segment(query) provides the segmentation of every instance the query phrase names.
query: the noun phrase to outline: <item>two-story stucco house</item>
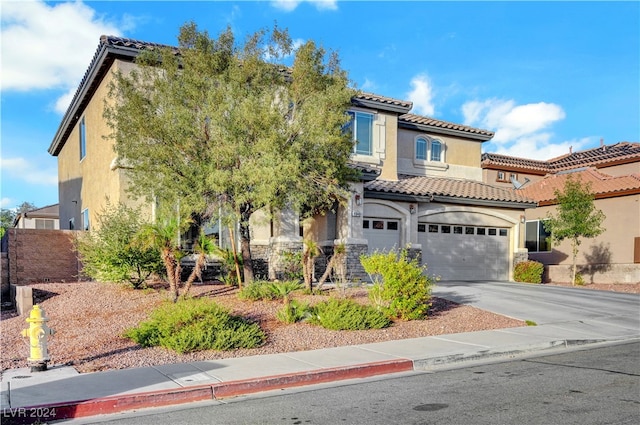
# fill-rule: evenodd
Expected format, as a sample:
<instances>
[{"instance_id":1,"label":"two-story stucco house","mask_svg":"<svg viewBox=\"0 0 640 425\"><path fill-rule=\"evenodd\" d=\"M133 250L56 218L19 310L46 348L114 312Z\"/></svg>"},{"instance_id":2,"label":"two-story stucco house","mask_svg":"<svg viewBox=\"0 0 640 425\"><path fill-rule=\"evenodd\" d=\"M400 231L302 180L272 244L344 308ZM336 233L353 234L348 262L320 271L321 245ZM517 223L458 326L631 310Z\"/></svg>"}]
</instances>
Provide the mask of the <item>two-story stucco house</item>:
<instances>
[{"instance_id":1,"label":"two-story stucco house","mask_svg":"<svg viewBox=\"0 0 640 425\"><path fill-rule=\"evenodd\" d=\"M481 145L493 136L493 132L411 114L412 102L362 92L352 100L354 147L351 164L362 171L361 180L352 184L350 198L334 211L302 224L292 211L283 211L268 223L258 217L252 223L252 255L267 264L271 278L277 276L282 250L302 249L303 238L314 239L328 255L336 243L346 245L350 277L364 277L357 258L363 253L392 248L410 246L411 252L428 265L429 273L445 279L511 279L514 262L523 257L525 208L536 206L533 201L510 188L483 183L481 163ZM112 202L128 202L126 171L117 163L111 142L103 137L109 132L102 116L108 85L114 70L127 71L136 65L132 61L141 50L155 48L156 44L127 39L102 36L96 53L49 148L49 152L58 158L60 213L61 228L89 229L108 198Z\"/></svg>"},{"instance_id":2,"label":"two-story stucco house","mask_svg":"<svg viewBox=\"0 0 640 425\"><path fill-rule=\"evenodd\" d=\"M528 250L530 258L545 263L547 274L546 279L556 281L568 281L572 256L570 244L567 240L555 247L548 239L549 235L542 223L548 213L556 213L555 190L562 191L566 180L571 177L590 185L593 194L595 207L603 212L606 218L603 224L605 231L598 237L586 240L581 245L578 260L579 270L586 282L609 283L640 283L640 143L621 142L613 145L602 144L597 148L573 152L545 161L539 161L494 154L484 154L482 164L485 182L518 188L517 192L538 202L538 208L526 210L526 223L525 246Z\"/></svg>"}]
</instances>

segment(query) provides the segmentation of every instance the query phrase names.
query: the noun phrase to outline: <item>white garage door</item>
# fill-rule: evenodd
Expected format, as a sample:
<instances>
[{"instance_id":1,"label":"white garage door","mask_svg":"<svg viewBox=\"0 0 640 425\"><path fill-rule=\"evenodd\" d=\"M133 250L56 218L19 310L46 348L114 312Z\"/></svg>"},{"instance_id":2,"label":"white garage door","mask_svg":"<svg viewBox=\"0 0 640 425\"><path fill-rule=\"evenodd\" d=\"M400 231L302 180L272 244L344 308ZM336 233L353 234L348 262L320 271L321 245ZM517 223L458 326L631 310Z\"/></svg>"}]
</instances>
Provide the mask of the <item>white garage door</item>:
<instances>
[{"instance_id":1,"label":"white garage door","mask_svg":"<svg viewBox=\"0 0 640 425\"><path fill-rule=\"evenodd\" d=\"M369 218L365 217L363 220L363 230L364 236L368 241L368 252L372 253L376 251L387 251L393 248L398 248L400 244L400 221L393 219L385 219Z\"/></svg>"},{"instance_id":2,"label":"white garage door","mask_svg":"<svg viewBox=\"0 0 640 425\"><path fill-rule=\"evenodd\" d=\"M418 228L418 239L422 246L422 254L423 264L427 264L427 274L440 276L442 280L508 280L508 250L509 244L508 229L504 228L426 223L419 223Z\"/></svg>"}]
</instances>

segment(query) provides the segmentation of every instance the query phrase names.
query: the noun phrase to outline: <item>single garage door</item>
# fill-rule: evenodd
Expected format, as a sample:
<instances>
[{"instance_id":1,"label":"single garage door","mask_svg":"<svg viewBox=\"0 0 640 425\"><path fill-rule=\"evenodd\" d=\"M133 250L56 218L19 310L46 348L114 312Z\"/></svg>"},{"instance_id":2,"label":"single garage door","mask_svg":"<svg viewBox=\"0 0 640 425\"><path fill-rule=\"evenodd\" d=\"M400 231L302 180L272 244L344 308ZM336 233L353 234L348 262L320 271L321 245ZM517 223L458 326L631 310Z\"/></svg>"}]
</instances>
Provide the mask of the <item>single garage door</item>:
<instances>
[{"instance_id":1,"label":"single garage door","mask_svg":"<svg viewBox=\"0 0 640 425\"><path fill-rule=\"evenodd\" d=\"M365 217L363 220L363 230L364 236L368 241L368 252L372 253L376 251L387 251L393 248L398 248L400 243L400 220L394 219L387 219L369 218Z\"/></svg>"},{"instance_id":2,"label":"single garage door","mask_svg":"<svg viewBox=\"0 0 640 425\"><path fill-rule=\"evenodd\" d=\"M419 223L418 228L418 239L422 246L422 254L423 264L427 264L427 274L440 276L442 280L508 280L508 252L509 244L508 229L504 228L475 226L469 225L456 225L432 223Z\"/></svg>"}]
</instances>

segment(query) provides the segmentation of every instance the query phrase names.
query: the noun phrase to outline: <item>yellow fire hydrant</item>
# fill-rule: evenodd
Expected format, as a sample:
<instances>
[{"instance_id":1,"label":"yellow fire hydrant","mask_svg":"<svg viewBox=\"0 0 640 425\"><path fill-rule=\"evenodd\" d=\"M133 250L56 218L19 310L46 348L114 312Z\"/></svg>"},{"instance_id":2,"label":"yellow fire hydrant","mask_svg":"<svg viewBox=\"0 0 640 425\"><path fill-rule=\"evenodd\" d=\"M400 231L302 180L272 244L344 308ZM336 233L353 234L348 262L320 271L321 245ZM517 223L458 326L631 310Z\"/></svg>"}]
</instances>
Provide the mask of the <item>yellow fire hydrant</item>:
<instances>
[{"instance_id":1,"label":"yellow fire hydrant","mask_svg":"<svg viewBox=\"0 0 640 425\"><path fill-rule=\"evenodd\" d=\"M49 319L39 305L34 305L26 322L29 323L29 328L22 331L23 337L29 337L30 355L27 360L31 367L31 372L43 371L47 369L47 363L50 359L48 352L48 337L54 334L54 330L46 326Z\"/></svg>"}]
</instances>

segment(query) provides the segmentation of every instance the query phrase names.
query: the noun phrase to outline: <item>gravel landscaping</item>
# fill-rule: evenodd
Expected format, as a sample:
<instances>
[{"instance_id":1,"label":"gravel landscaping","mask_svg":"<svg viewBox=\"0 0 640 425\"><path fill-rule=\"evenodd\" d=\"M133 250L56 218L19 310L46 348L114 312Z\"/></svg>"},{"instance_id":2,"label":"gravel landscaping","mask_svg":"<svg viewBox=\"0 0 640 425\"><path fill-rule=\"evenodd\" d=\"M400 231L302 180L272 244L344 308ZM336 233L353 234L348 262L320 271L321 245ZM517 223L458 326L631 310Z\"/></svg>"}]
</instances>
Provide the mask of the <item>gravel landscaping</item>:
<instances>
[{"instance_id":1,"label":"gravel landscaping","mask_svg":"<svg viewBox=\"0 0 640 425\"><path fill-rule=\"evenodd\" d=\"M78 283L53 283L33 284L35 298L50 319L48 324L56 332L51 340L49 348L52 364L73 365L79 372L87 372L193 361L297 351L464 332L525 326L524 322L433 297L428 319L419 321L397 322L387 329L356 331L332 331L305 323L285 324L275 320L275 313L283 304L279 301L245 301L238 299L235 288L212 282L194 286L191 294L200 297L210 297L234 313L258 322L267 334L267 342L259 348L229 351L202 351L181 355L162 348L143 348L122 336L123 332L143 321L154 308L167 300L166 288L159 284L145 290L134 290L118 285L93 282ZM1 370L27 367L28 348L26 339L19 332L27 326L26 317L17 316L15 310L1 312ZM346 291L333 290L333 296L348 296L359 302L368 302L365 289L351 289ZM327 299L328 295L308 296L296 293L295 298L315 302ZM640 292L640 285L615 285L616 289L624 289L628 292ZM607 289L588 284L593 289Z\"/></svg>"}]
</instances>

